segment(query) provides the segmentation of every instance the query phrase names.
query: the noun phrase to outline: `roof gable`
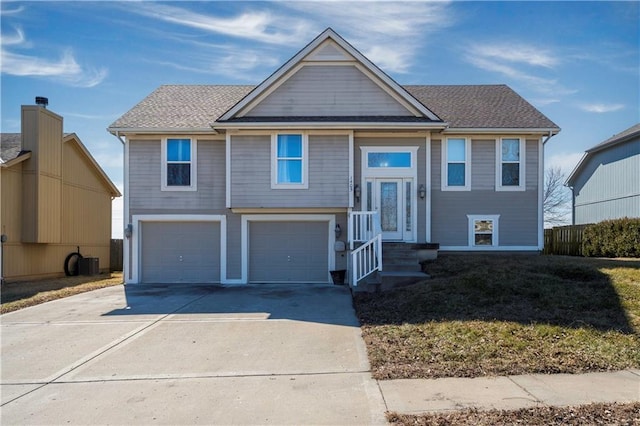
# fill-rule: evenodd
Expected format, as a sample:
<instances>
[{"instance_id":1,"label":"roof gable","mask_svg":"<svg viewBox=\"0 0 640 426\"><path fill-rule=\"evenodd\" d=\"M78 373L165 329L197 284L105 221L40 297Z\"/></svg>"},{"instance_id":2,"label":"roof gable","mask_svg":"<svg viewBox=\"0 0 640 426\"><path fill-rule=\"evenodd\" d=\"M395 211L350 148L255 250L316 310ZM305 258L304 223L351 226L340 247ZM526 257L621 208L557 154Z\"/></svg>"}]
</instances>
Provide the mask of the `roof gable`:
<instances>
[{"instance_id":1,"label":"roof gable","mask_svg":"<svg viewBox=\"0 0 640 426\"><path fill-rule=\"evenodd\" d=\"M633 141L636 143L640 143L640 122L596 145L591 148L586 150L582 157L567 179L564 185L571 187L575 182L591 157L598 152L603 151L615 146Z\"/></svg>"},{"instance_id":2,"label":"roof gable","mask_svg":"<svg viewBox=\"0 0 640 426\"><path fill-rule=\"evenodd\" d=\"M330 28L328 28L240 101L220 117L218 121L223 122L247 116L335 116L410 116L423 118L427 121L441 122L440 118L421 103ZM301 111L292 100L291 92L304 97L300 91L304 88L315 94L324 94L321 98L313 97L314 102L319 102L314 111L308 109L314 105L307 105L307 109ZM351 94L345 92L345 86L355 81L365 89L364 93L352 87ZM321 73L331 77L331 81L316 76ZM343 104L353 108L350 112L340 108ZM386 110L374 109L376 103ZM336 71L327 73L327 66ZM349 98L353 104L344 103ZM331 110L337 106L339 111ZM372 98L375 102L366 102Z\"/></svg>"},{"instance_id":3,"label":"roof gable","mask_svg":"<svg viewBox=\"0 0 640 426\"><path fill-rule=\"evenodd\" d=\"M65 143L71 143L75 145L79 152L87 161L90 167L89 168L110 192L112 197L119 197L122 195L115 185L90 153L86 147L75 133L64 134L63 141Z\"/></svg>"}]
</instances>

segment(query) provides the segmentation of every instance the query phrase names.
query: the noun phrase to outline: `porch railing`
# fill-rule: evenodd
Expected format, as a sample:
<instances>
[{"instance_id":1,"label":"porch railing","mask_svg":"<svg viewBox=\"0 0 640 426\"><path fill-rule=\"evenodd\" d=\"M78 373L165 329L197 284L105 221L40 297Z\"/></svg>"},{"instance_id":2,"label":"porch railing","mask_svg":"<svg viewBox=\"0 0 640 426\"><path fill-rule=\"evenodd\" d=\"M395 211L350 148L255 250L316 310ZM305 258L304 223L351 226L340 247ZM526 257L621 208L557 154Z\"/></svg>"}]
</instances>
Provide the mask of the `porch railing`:
<instances>
[{"instance_id":1,"label":"porch railing","mask_svg":"<svg viewBox=\"0 0 640 426\"><path fill-rule=\"evenodd\" d=\"M381 232L378 212L373 211L355 211L350 213L349 217L348 236L351 251L354 249L354 243L361 243L369 241Z\"/></svg>"},{"instance_id":2,"label":"porch railing","mask_svg":"<svg viewBox=\"0 0 640 426\"><path fill-rule=\"evenodd\" d=\"M375 271L382 271L382 234L378 212L351 212L349 218L349 239L351 251L350 262L350 281L352 286L356 287L359 281ZM364 243L354 250L353 247L355 242L362 242Z\"/></svg>"}]
</instances>

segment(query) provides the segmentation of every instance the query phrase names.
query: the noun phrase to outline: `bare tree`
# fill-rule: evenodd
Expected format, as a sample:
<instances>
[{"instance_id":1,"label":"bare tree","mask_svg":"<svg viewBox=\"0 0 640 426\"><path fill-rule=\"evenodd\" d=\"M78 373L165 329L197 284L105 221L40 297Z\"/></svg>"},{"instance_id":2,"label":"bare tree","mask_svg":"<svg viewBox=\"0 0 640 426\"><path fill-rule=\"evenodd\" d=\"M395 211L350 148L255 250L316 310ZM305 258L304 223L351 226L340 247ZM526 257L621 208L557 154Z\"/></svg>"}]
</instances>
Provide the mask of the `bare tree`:
<instances>
[{"instance_id":1,"label":"bare tree","mask_svg":"<svg viewBox=\"0 0 640 426\"><path fill-rule=\"evenodd\" d=\"M571 219L570 215L571 209L571 190L563 185L567 177L560 167L549 167L545 172L543 203L543 209L545 226L553 226L569 224Z\"/></svg>"}]
</instances>

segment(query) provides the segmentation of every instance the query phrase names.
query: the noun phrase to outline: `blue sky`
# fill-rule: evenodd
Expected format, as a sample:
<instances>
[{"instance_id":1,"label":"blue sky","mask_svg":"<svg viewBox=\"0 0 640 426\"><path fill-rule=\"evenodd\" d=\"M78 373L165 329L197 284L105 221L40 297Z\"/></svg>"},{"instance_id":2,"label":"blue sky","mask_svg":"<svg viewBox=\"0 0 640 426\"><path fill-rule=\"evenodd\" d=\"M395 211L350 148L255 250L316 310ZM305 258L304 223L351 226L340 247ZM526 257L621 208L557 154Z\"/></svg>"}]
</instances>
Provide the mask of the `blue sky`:
<instances>
[{"instance_id":1,"label":"blue sky","mask_svg":"<svg viewBox=\"0 0 640 426\"><path fill-rule=\"evenodd\" d=\"M76 132L113 181L122 189L122 146L105 128L161 84L258 84L328 26L335 30L400 84L508 84L562 128L562 132L550 140L546 148L546 165L560 165L568 174L586 149L640 121L640 2L324 2L85 2L20 2L2 1L1 132L20 132L20 105L34 103L35 96L48 96L50 109L65 117L65 132ZM114 203L114 236L122 236L121 203Z\"/></svg>"}]
</instances>

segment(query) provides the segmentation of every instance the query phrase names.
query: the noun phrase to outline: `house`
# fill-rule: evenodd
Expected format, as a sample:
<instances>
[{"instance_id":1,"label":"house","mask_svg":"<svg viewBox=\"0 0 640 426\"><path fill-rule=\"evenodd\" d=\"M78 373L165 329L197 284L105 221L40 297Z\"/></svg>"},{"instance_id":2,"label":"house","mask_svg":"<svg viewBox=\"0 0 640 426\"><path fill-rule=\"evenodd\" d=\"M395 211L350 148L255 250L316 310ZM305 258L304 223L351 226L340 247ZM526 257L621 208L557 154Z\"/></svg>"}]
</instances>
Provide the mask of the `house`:
<instances>
[{"instance_id":1,"label":"house","mask_svg":"<svg viewBox=\"0 0 640 426\"><path fill-rule=\"evenodd\" d=\"M578 224L596 223L605 220L627 217L634 218L640 217L640 122L587 150L565 183L572 191L572 224Z\"/></svg>"},{"instance_id":2,"label":"house","mask_svg":"<svg viewBox=\"0 0 640 426\"><path fill-rule=\"evenodd\" d=\"M165 282L329 282L331 270L348 270L352 286L372 271L383 269L382 241L411 247L425 243L437 243L443 251L537 251L543 248L542 188L544 143L560 129L506 85L432 86L401 86L335 32L328 28L257 86L191 85L162 85L112 124L108 130L125 144L125 271L126 283Z\"/></svg>"},{"instance_id":3,"label":"house","mask_svg":"<svg viewBox=\"0 0 640 426\"><path fill-rule=\"evenodd\" d=\"M39 105L21 106L21 133L2 133L0 156L0 231L3 241L0 251L0 261L3 279L19 280L64 275L65 258L79 247L82 255L98 259L99 268L108 270L110 261L111 217L111 200L121 195L75 133L63 133L63 118L46 108L47 98L37 97L36 101Z\"/></svg>"}]
</instances>

